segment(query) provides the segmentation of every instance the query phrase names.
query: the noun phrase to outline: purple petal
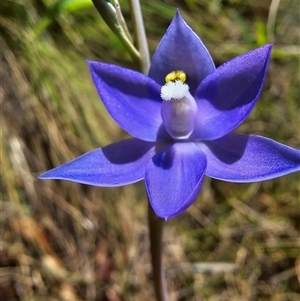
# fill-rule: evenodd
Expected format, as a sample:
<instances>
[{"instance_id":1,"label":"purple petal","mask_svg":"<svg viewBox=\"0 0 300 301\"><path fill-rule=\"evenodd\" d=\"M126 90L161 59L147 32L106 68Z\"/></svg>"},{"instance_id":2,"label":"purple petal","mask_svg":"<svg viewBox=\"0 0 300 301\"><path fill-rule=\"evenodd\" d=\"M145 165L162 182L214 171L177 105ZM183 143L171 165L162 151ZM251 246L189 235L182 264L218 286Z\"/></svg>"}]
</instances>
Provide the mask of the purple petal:
<instances>
[{"instance_id":1,"label":"purple petal","mask_svg":"<svg viewBox=\"0 0 300 301\"><path fill-rule=\"evenodd\" d=\"M91 151L67 163L48 171L40 176L39 179L58 179L67 180L80 183L97 186L103 186L107 187L124 185L136 182L143 179L145 174L145 168L150 159L155 153L154 143L151 143L132 138L115 143L102 148Z\"/></svg>"},{"instance_id":2,"label":"purple petal","mask_svg":"<svg viewBox=\"0 0 300 301\"><path fill-rule=\"evenodd\" d=\"M163 128L160 110L161 106L160 89L159 85L149 78L140 73L131 70L108 64L90 61L88 62L93 79L99 95L108 111L112 117L118 124L122 128L131 135L139 139L147 141L154 141L163 139L164 133L167 135Z\"/></svg>"},{"instance_id":3,"label":"purple petal","mask_svg":"<svg viewBox=\"0 0 300 301\"><path fill-rule=\"evenodd\" d=\"M146 168L145 182L151 205L156 214L165 219L177 216L190 206L195 199L200 189L204 177L204 173L206 166L206 159L204 154L193 142L184 142L180 143L176 143L168 147L164 150L156 154L148 164Z\"/></svg>"},{"instance_id":4,"label":"purple petal","mask_svg":"<svg viewBox=\"0 0 300 301\"><path fill-rule=\"evenodd\" d=\"M261 93L268 65L272 45L268 45L246 53L235 58L222 65L212 74L203 80L196 93L195 98L198 104L198 116L195 129L192 136L194 140L213 140L224 136L233 130L243 122L253 108Z\"/></svg>"},{"instance_id":5,"label":"purple petal","mask_svg":"<svg viewBox=\"0 0 300 301\"><path fill-rule=\"evenodd\" d=\"M187 74L188 78L187 84L189 84L191 93L193 95L201 81L209 74L213 72L215 69L213 61L208 51L202 42L190 27L185 22L178 11L177 12L168 29L157 48L156 52L154 54L150 68L149 75L152 78L161 85L165 85L165 76L172 71L181 70Z\"/></svg>"},{"instance_id":6,"label":"purple petal","mask_svg":"<svg viewBox=\"0 0 300 301\"><path fill-rule=\"evenodd\" d=\"M205 152L207 158L207 166L206 175L213 178L231 182L253 182L271 179L295 172L300 170L300 151L267 138L259 136L252 135L236 134L232 133L220 139L212 141L206 141L197 145Z\"/></svg>"}]
</instances>

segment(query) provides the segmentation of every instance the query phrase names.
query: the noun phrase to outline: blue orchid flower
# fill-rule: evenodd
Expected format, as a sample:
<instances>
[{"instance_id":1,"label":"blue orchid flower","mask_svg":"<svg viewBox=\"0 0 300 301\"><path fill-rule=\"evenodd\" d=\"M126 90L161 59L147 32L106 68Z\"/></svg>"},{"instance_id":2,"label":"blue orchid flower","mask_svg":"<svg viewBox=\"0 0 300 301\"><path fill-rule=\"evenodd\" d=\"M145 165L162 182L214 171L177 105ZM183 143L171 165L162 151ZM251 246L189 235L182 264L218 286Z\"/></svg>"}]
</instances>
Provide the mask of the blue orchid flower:
<instances>
[{"instance_id":1,"label":"blue orchid flower","mask_svg":"<svg viewBox=\"0 0 300 301\"><path fill-rule=\"evenodd\" d=\"M148 76L131 70L108 64L92 61L88 62L94 82L100 97L108 112L121 128L134 137L89 152L67 163L57 167L41 175L39 179L62 179L90 185L112 187L130 184L144 179L151 206L158 216L166 219L179 215L191 205L199 192L205 175L212 178L230 182L252 182L266 180L292 173L300 170L300 151L261 136L232 133L247 117L256 103L261 93L267 70L272 45L267 45L245 53L227 62L216 69L208 51L202 42L177 12L163 38L154 54Z\"/></svg>"}]
</instances>

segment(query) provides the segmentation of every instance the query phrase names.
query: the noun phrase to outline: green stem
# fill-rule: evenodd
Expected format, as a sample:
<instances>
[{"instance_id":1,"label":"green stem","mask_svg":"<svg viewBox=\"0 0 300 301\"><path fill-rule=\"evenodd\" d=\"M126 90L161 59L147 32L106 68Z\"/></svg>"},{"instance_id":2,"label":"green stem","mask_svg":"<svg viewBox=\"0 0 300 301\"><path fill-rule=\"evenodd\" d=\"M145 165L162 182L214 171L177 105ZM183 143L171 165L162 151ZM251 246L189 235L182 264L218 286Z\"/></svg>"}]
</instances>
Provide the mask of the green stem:
<instances>
[{"instance_id":1,"label":"green stem","mask_svg":"<svg viewBox=\"0 0 300 301\"><path fill-rule=\"evenodd\" d=\"M148 204L148 222L149 226L150 248L151 258L153 278L154 283L155 293L157 301L167 301L168 299L167 295L167 291L164 272L162 258L163 251L162 244L163 228L164 224L164 220L158 217L153 210L149 201Z\"/></svg>"},{"instance_id":2,"label":"green stem","mask_svg":"<svg viewBox=\"0 0 300 301\"><path fill-rule=\"evenodd\" d=\"M144 74L148 74L149 69L150 65L150 60L148 44L146 36L144 24L139 0L129 0L129 1L131 8L133 23L135 34L137 46L138 49L140 54L140 66L141 70Z\"/></svg>"}]
</instances>

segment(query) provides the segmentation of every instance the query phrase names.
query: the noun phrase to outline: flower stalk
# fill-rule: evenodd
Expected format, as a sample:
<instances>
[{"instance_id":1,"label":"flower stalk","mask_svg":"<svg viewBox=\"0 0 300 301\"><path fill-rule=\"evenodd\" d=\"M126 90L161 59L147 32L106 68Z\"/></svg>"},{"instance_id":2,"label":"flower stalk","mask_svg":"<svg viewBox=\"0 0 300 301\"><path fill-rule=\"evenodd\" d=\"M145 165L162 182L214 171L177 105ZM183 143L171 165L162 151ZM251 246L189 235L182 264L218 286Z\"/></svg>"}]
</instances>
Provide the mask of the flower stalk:
<instances>
[{"instance_id":1,"label":"flower stalk","mask_svg":"<svg viewBox=\"0 0 300 301\"><path fill-rule=\"evenodd\" d=\"M149 231L151 260L153 277L155 293L157 301L168 301L167 293L167 289L164 272L162 256L163 252L163 246L162 239L163 233L164 219L159 218L155 213L152 208L149 201L148 204L148 221Z\"/></svg>"}]
</instances>

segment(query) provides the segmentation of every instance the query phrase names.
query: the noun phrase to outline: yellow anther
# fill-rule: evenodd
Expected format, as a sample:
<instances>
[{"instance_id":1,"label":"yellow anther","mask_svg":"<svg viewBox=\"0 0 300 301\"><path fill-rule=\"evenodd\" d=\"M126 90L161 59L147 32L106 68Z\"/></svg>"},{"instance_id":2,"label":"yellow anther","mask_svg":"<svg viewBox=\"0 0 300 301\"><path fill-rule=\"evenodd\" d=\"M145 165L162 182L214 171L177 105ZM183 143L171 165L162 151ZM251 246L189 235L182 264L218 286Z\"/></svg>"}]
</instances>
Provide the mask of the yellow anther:
<instances>
[{"instance_id":1,"label":"yellow anther","mask_svg":"<svg viewBox=\"0 0 300 301\"><path fill-rule=\"evenodd\" d=\"M166 75L165 79L166 83L170 82L171 81L175 82L173 81L179 80L183 83L185 83L186 79L187 79L186 75L183 71L179 70L178 71L174 71Z\"/></svg>"}]
</instances>

